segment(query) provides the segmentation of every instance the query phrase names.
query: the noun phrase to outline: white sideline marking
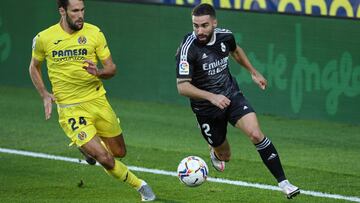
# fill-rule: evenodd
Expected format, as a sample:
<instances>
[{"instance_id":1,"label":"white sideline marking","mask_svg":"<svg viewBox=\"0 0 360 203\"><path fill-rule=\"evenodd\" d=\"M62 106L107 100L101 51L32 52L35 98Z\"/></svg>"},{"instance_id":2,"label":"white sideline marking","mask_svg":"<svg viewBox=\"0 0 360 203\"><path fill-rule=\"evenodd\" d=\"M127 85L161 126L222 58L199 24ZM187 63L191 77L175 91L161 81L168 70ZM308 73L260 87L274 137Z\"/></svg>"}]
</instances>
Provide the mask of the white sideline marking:
<instances>
[{"instance_id":1,"label":"white sideline marking","mask_svg":"<svg viewBox=\"0 0 360 203\"><path fill-rule=\"evenodd\" d=\"M0 148L0 152L4 153L20 155L33 157L40 158L50 159L83 164L88 164L83 160L75 158L71 158L40 153L26 151L9 149L4 148ZM209 177L207 180L210 182L214 182L227 184L247 187L251 187L256 188L269 190L280 191L279 187L274 186L256 183L250 183L248 182L231 180L219 178L213 178ZM318 197L346 200L356 202L360 202L360 197L352 196L347 196L336 194L331 194L320 192L313 191L301 190L301 194L303 194ZM177 176L176 172L154 169L150 169L141 167L133 166L128 166L129 170L155 174L173 176Z\"/></svg>"}]
</instances>

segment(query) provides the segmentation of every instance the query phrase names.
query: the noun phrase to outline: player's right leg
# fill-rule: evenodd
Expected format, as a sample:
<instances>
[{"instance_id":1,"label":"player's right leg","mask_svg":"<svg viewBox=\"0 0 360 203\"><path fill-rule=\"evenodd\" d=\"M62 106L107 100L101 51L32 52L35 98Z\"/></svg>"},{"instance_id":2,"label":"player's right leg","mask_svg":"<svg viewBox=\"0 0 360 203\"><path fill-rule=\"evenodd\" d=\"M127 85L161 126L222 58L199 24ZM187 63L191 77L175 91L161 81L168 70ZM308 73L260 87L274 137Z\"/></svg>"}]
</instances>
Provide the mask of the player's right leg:
<instances>
[{"instance_id":1,"label":"player's right leg","mask_svg":"<svg viewBox=\"0 0 360 203\"><path fill-rule=\"evenodd\" d=\"M231 155L230 146L226 138L225 141L220 146L216 147L214 147L210 146L210 159L213 166L217 171L222 172L225 170L225 162L229 161Z\"/></svg>"},{"instance_id":2,"label":"player's right leg","mask_svg":"<svg viewBox=\"0 0 360 203\"><path fill-rule=\"evenodd\" d=\"M81 153L84 157L86 162L90 165L94 165L96 164L96 160L85 152L80 148L78 148Z\"/></svg>"},{"instance_id":3,"label":"player's right leg","mask_svg":"<svg viewBox=\"0 0 360 203\"><path fill-rule=\"evenodd\" d=\"M225 168L225 162L230 160L231 153L230 151L230 147L226 139L227 125L227 119L221 116L217 117L207 117L196 115L202 134L204 138L208 143L210 147L210 159L213 166L216 170L222 172Z\"/></svg>"}]
</instances>

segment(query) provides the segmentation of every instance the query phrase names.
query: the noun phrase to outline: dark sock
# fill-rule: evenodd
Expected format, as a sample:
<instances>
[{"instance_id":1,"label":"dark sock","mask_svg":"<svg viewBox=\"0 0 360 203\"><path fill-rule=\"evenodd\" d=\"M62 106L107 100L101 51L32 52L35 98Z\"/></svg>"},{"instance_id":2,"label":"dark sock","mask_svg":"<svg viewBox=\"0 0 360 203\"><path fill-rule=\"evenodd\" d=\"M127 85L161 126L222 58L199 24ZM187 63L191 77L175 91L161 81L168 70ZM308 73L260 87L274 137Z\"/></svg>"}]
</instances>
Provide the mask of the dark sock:
<instances>
[{"instance_id":1,"label":"dark sock","mask_svg":"<svg viewBox=\"0 0 360 203\"><path fill-rule=\"evenodd\" d=\"M255 144L255 146L261 157L264 163L269 170L272 174L277 180L279 182L280 182L286 179L281 163L279 156L274 146L270 140L266 137L260 142L261 143Z\"/></svg>"}]
</instances>

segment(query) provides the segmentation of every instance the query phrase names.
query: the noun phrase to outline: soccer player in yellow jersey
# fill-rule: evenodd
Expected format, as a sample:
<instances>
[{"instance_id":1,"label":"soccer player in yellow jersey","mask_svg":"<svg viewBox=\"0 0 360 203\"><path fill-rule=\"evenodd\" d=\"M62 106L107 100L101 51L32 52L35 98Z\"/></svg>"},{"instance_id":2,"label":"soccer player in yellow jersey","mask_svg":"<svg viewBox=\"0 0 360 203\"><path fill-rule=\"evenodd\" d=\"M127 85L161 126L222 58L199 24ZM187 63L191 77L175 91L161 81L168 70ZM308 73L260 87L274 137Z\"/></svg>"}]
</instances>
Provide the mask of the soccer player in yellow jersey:
<instances>
[{"instance_id":1,"label":"soccer player in yellow jersey","mask_svg":"<svg viewBox=\"0 0 360 203\"><path fill-rule=\"evenodd\" d=\"M50 118L52 110L52 103L56 101L60 124L67 136L86 154L92 157L103 166L106 172L118 180L126 182L139 191L142 201L154 201L155 196L148 184L134 175L122 162L118 161L113 157L124 157L126 153L125 143L123 138L119 120L109 104L105 96L106 92L100 79L107 79L113 77L116 72L116 66L113 61L104 35L98 27L84 22L84 0L57 0L59 11L61 17L60 22L39 33L33 40L33 48L29 71L33 83L43 100L46 120ZM41 72L41 63L46 60L49 78L51 83L53 93L48 92L44 84ZM97 68L97 59L101 61L103 68Z\"/></svg>"}]
</instances>

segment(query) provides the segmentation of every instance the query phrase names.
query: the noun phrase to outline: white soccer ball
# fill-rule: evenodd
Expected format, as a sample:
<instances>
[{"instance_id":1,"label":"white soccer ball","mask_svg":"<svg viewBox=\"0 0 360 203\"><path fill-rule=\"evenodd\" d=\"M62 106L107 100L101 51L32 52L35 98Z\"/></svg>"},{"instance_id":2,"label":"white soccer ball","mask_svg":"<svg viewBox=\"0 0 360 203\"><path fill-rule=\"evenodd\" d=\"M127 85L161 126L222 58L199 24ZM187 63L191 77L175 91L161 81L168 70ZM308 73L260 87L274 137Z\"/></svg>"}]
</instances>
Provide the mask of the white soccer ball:
<instances>
[{"instance_id":1,"label":"white soccer ball","mask_svg":"<svg viewBox=\"0 0 360 203\"><path fill-rule=\"evenodd\" d=\"M188 186L193 187L198 186L205 182L207 178L208 174L208 169L207 165L204 160L199 157L195 156L188 156L182 160L178 166L177 170L178 176L181 182Z\"/></svg>"}]
</instances>

